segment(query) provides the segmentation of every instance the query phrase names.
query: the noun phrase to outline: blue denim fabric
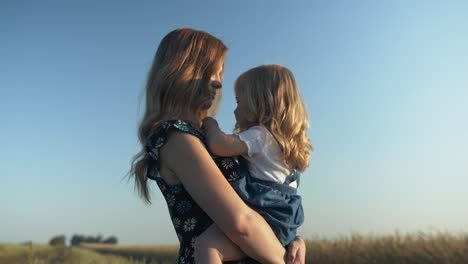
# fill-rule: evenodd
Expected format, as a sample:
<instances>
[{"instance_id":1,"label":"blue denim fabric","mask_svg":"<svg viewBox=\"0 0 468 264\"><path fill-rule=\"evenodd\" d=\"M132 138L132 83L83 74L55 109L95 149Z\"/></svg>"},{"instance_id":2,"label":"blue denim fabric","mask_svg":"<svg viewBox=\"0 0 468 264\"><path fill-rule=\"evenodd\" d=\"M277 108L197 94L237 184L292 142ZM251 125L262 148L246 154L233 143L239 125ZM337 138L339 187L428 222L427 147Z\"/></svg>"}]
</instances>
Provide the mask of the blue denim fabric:
<instances>
[{"instance_id":1,"label":"blue denim fabric","mask_svg":"<svg viewBox=\"0 0 468 264\"><path fill-rule=\"evenodd\" d=\"M239 195L249 206L260 214L268 223L271 227L281 243L285 247L295 239L297 229L304 221L304 215L301 198L297 193L297 189L289 186L289 183L295 180L299 183L300 172L295 169L283 184L258 179L244 173L242 178L232 183L231 184Z\"/></svg>"}]
</instances>

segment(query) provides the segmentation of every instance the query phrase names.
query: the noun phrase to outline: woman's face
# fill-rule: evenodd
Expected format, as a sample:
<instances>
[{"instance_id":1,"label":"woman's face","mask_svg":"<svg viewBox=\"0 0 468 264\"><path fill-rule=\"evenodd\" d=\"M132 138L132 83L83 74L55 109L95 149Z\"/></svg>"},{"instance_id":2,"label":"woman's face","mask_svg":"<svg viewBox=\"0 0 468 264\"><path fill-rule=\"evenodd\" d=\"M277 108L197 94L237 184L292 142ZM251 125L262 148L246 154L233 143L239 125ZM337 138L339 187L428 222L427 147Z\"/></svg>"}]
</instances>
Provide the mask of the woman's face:
<instances>
[{"instance_id":1,"label":"woman's face","mask_svg":"<svg viewBox=\"0 0 468 264\"><path fill-rule=\"evenodd\" d=\"M221 100L223 80L223 66L220 66L210 78L209 84L209 89L211 96L211 100L209 104L208 105L207 104L205 109L206 113L201 115L210 116L214 116L216 113L220 100Z\"/></svg>"},{"instance_id":2,"label":"woman's face","mask_svg":"<svg viewBox=\"0 0 468 264\"><path fill-rule=\"evenodd\" d=\"M209 107L211 108L213 106L217 108L219 103L221 100L221 94L222 96L221 90L223 87L223 77L224 71L223 66L220 66L210 78L209 87L209 88L211 95L211 103Z\"/></svg>"},{"instance_id":3,"label":"woman's face","mask_svg":"<svg viewBox=\"0 0 468 264\"><path fill-rule=\"evenodd\" d=\"M214 99L218 93L219 89L223 88L222 87L223 77L223 66L220 66L211 77L210 79L209 86L212 95L213 95L212 99Z\"/></svg>"}]
</instances>

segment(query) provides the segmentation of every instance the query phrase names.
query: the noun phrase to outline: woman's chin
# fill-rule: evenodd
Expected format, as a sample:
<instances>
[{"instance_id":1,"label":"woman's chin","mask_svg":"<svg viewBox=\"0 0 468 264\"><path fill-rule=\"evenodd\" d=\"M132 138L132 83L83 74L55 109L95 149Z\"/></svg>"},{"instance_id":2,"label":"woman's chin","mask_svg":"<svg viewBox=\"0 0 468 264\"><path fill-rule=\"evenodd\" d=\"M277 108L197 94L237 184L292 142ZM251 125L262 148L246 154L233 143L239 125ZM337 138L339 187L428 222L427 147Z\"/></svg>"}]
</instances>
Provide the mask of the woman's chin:
<instances>
[{"instance_id":1,"label":"woman's chin","mask_svg":"<svg viewBox=\"0 0 468 264\"><path fill-rule=\"evenodd\" d=\"M202 105L201 109L203 110L201 111L209 111L212 106L213 105L211 101L209 102L208 102Z\"/></svg>"}]
</instances>

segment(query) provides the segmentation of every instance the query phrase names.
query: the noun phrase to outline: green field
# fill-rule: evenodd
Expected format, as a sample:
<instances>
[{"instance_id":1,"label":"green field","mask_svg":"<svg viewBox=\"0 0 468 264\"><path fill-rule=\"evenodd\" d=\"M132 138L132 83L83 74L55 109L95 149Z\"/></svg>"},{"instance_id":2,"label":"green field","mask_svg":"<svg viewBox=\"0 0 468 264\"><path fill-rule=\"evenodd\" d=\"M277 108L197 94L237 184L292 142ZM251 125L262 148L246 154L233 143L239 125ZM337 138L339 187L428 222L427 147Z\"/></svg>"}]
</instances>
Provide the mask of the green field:
<instances>
[{"instance_id":1,"label":"green field","mask_svg":"<svg viewBox=\"0 0 468 264\"><path fill-rule=\"evenodd\" d=\"M334 239L325 239L315 238L306 240L307 250L306 263L461 263L468 263L468 234L454 235L442 233L434 234L420 233L411 234L396 234L385 236L364 236L357 234ZM25 243L27 244L0 244L0 264L30 263L43 264L73 263L77 264L108 263L126 264L147 263L176 263L177 246L137 246L90 244L83 244L79 247L52 247L47 245Z\"/></svg>"}]
</instances>

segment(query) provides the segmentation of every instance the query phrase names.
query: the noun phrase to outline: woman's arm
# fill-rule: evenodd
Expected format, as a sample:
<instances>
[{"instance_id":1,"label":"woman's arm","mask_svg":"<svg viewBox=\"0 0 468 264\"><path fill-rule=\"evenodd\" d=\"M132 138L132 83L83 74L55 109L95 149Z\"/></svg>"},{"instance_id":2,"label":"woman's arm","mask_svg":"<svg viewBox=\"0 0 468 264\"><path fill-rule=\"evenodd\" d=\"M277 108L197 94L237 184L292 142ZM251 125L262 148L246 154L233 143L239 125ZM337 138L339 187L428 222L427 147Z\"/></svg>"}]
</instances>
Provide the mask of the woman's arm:
<instances>
[{"instance_id":1,"label":"woman's arm","mask_svg":"<svg viewBox=\"0 0 468 264\"><path fill-rule=\"evenodd\" d=\"M266 221L257 213L251 209L243 202L224 177L199 139L189 134L173 131L170 135L167 142L161 151L161 162L165 163L175 174L195 201L213 220L226 236L236 244L249 256L262 263L284 263L285 251Z\"/></svg>"},{"instance_id":2,"label":"woman's arm","mask_svg":"<svg viewBox=\"0 0 468 264\"><path fill-rule=\"evenodd\" d=\"M238 135L230 135L226 134L220 129L216 120L210 117L208 117L203 120L203 127L207 137L208 147L212 153L222 157L230 157L247 154L248 150L247 144L240 139Z\"/></svg>"}]
</instances>

